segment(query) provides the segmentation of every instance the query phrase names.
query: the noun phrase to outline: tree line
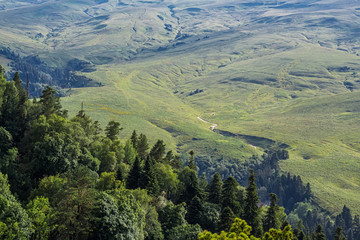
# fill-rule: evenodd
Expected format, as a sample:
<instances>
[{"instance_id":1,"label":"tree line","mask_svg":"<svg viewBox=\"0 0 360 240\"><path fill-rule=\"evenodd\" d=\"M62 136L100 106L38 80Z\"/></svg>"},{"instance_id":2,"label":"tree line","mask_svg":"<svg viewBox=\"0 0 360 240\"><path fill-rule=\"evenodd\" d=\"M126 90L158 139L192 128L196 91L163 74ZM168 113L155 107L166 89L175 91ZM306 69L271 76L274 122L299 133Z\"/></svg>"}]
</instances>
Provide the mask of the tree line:
<instances>
[{"instance_id":1,"label":"tree line","mask_svg":"<svg viewBox=\"0 0 360 240\"><path fill-rule=\"evenodd\" d=\"M269 194L267 204L260 200L255 172L250 170L246 184L240 184L232 175L224 178L216 171L209 179L199 173L194 151L190 151L188 160L184 163L176 154L166 148L166 144L160 139L151 147L146 135L135 132L127 139L120 139L121 125L115 121L110 121L104 130L81 109L75 117L69 119L55 91L49 87L45 88L38 99L29 100L17 73L11 81L6 80L3 70L0 66L0 239L159 239L235 239L231 236L246 236L250 239L276 239L286 235L286 239L320 239L325 234L321 227L309 232L298 224L292 233L284 207L278 205L278 198L276 194ZM350 223L347 209L338 220L339 231L333 232L332 236L344 237L350 226L355 240L357 235L358 216Z\"/></svg>"}]
</instances>

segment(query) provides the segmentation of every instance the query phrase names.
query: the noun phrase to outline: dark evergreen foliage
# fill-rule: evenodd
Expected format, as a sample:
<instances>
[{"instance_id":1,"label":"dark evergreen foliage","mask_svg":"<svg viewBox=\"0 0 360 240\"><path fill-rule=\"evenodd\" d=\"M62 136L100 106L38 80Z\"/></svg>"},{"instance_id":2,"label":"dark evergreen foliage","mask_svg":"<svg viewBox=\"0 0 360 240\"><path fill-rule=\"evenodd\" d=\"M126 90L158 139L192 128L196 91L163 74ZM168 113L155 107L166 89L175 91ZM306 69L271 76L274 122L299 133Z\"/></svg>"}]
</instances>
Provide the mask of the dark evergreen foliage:
<instances>
[{"instance_id":1,"label":"dark evergreen foliage","mask_svg":"<svg viewBox=\"0 0 360 240\"><path fill-rule=\"evenodd\" d=\"M277 218L277 214L276 216L279 207L278 207L277 203L278 199L276 195L277 194L272 193L270 195L269 193L270 201L270 205L267 211L264 221L263 225L263 229L266 233L270 228L278 229L279 227L279 221Z\"/></svg>"},{"instance_id":2,"label":"dark evergreen foliage","mask_svg":"<svg viewBox=\"0 0 360 240\"><path fill-rule=\"evenodd\" d=\"M66 116L67 112L66 111L62 111L62 107L60 101L60 97L56 95L56 91L52 88L48 86L42 91L42 95L40 97L40 102L42 107L41 114L46 115L44 116L48 117L52 114L56 114L60 116Z\"/></svg>"},{"instance_id":3,"label":"dark evergreen foliage","mask_svg":"<svg viewBox=\"0 0 360 240\"><path fill-rule=\"evenodd\" d=\"M219 173L215 173L209 185L208 186L208 201L212 203L219 204L221 203L222 189L223 183L221 179L221 177Z\"/></svg>"},{"instance_id":4,"label":"dark evergreen foliage","mask_svg":"<svg viewBox=\"0 0 360 240\"><path fill-rule=\"evenodd\" d=\"M135 149L137 149L138 140L138 136L137 135L136 130L133 130L132 134L130 138L132 144Z\"/></svg>"},{"instance_id":5,"label":"dark evergreen foliage","mask_svg":"<svg viewBox=\"0 0 360 240\"><path fill-rule=\"evenodd\" d=\"M237 198L236 196L238 184L235 179L231 176L224 181L224 183L222 189L221 200L222 208L224 208L228 207L232 210L235 215L239 215L241 211L239 202L237 202Z\"/></svg>"},{"instance_id":6,"label":"dark evergreen foliage","mask_svg":"<svg viewBox=\"0 0 360 240\"><path fill-rule=\"evenodd\" d=\"M120 127L120 123L115 121L110 121L105 129L106 136L113 141L117 139L120 132L120 131L124 128Z\"/></svg>"},{"instance_id":7,"label":"dark evergreen foliage","mask_svg":"<svg viewBox=\"0 0 360 240\"><path fill-rule=\"evenodd\" d=\"M179 176L180 180L182 183L182 193L181 193L179 201L182 202L189 204L195 196L202 197L201 192L201 190L199 186L199 179L198 179L196 171L189 168L189 167L185 167Z\"/></svg>"},{"instance_id":8,"label":"dark evergreen foliage","mask_svg":"<svg viewBox=\"0 0 360 240\"><path fill-rule=\"evenodd\" d=\"M326 240L326 238L325 233L324 233L321 225L319 225L315 228L317 229L312 233L311 238L311 240Z\"/></svg>"},{"instance_id":9,"label":"dark evergreen foliage","mask_svg":"<svg viewBox=\"0 0 360 240\"><path fill-rule=\"evenodd\" d=\"M141 176L140 183L140 187L148 190L151 195L157 196L157 195L159 192L159 187L156 176L155 175L153 169L153 163L149 155L145 161L145 162L142 175Z\"/></svg>"},{"instance_id":10,"label":"dark evergreen foliage","mask_svg":"<svg viewBox=\"0 0 360 240\"><path fill-rule=\"evenodd\" d=\"M253 227L252 232L255 236L260 237L262 234L262 228L260 219L260 215L258 203L259 203L259 198L257 192L257 187L255 181L255 176L254 171L251 170L250 173L249 181L249 185L246 190L246 196L243 216L245 221L251 226Z\"/></svg>"},{"instance_id":11,"label":"dark evergreen foliage","mask_svg":"<svg viewBox=\"0 0 360 240\"><path fill-rule=\"evenodd\" d=\"M142 134L141 133L138 139L137 146L136 150L137 149L138 154L141 159L145 159L148 154L148 151L149 147L146 135Z\"/></svg>"},{"instance_id":12,"label":"dark evergreen foliage","mask_svg":"<svg viewBox=\"0 0 360 240\"><path fill-rule=\"evenodd\" d=\"M352 224L352 219L353 221L350 209L344 205L342 210L341 215L344 220L345 225L345 229L347 229L351 228Z\"/></svg>"},{"instance_id":13,"label":"dark evergreen foliage","mask_svg":"<svg viewBox=\"0 0 360 240\"><path fill-rule=\"evenodd\" d=\"M219 225L218 227L218 231L225 230L223 231L228 231L232 225L233 222L236 216L235 215L231 209L232 208L226 207L222 210L220 217Z\"/></svg>"},{"instance_id":14,"label":"dark evergreen foliage","mask_svg":"<svg viewBox=\"0 0 360 240\"><path fill-rule=\"evenodd\" d=\"M141 187L140 182L142 174L142 170L140 160L137 156L127 178L126 185L128 189L135 189Z\"/></svg>"},{"instance_id":15,"label":"dark evergreen foliage","mask_svg":"<svg viewBox=\"0 0 360 240\"><path fill-rule=\"evenodd\" d=\"M190 156L188 165L190 169L197 171L195 170L197 170L197 166L195 164L194 154L195 154L193 150L192 149L189 153Z\"/></svg>"},{"instance_id":16,"label":"dark evergreen foliage","mask_svg":"<svg viewBox=\"0 0 360 240\"><path fill-rule=\"evenodd\" d=\"M158 162L161 162L163 158L163 156L165 152L165 145L163 141L164 140L158 140L153 147L150 152L150 157L151 155L152 159Z\"/></svg>"},{"instance_id":17,"label":"dark evergreen foliage","mask_svg":"<svg viewBox=\"0 0 360 240\"><path fill-rule=\"evenodd\" d=\"M191 200L190 204L187 209L186 219L189 224L194 224L201 223L203 212L203 204L201 200L198 196L196 196Z\"/></svg>"},{"instance_id":18,"label":"dark evergreen foliage","mask_svg":"<svg viewBox=\"0 0 360 240\"><path fill-rule=\"evenodd\" d=\"M341 227L337 227L335 231L334 238L334 240L346 240L346 238L344 234L343 229Z\"/></svg>"}]
</instances>

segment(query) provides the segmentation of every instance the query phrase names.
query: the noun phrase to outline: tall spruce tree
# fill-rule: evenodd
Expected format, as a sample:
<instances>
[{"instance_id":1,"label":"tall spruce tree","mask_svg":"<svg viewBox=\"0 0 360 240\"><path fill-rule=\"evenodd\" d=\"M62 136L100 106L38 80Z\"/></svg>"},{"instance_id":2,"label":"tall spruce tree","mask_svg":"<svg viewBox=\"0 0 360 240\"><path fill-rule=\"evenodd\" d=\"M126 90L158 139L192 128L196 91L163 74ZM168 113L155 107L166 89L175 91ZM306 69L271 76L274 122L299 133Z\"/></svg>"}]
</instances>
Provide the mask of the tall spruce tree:
<instances>
[{"instance_id":1,"label":"tall spruce tree","mask_svg":"<svg viewBox=\"0 0 360 240\"><path fill-rule=\"evenodd\" d=\"M220 175L217 171L213 176L213 177L209 185L208 186L208 201L212 203L219 204L221 203L222 189L223 183Z\"/></svg>"},{"instance_id":2,"label":"tall spruce tree","mask_svg":"<svg viewBox=\"0 0 360 240\"><path fill-rule=\"evenodd\" d=\"M279 208L277 204L278 199L276 194L275 193L271 193L269 194L270 200L270 205L267 211L264 222L263 227L263 228L265 232L269 230L271 228L278 229L279 227L279 223L280 223L277 217L277 212Z\"/></svg>"},{"instance_id":3,"label":"tall spruce tree","mask_svg":"<svg viewBox=\"0 0 360 240\"><path fill-rule=\"evenodd\" d=\"M344 230L349 230L347 229L351 228L352 224L352 220L353 220L350 209L344 205L342 211L341 215L344 220L346 229Z\"/></svg>"},{"instance_id":4,"label":"tall spruce tree","mask_svg":"<svg viewBox=\"0 0 360 240\"><path fill-rule=\"evenodd\" d=\"M237 192L238 183L236 181L234 177L230 176L225 180L225 181L222 188L221 200L222 208L228 207L231 208L231 209L235 215L238 215L240 212L240 203L236 200L237 198L236 194Z\"/></svg>"},{"instance_id":5,"label":"tall spruce tree","mask_svg":"<svg viewBox=\"0 0 360 240\"><path fill-rule=\"evenodd\" d=\"M326 240L326 236L325 233L324 233L321 225L319 225L315 228L317 229L311 234L311 240Z\"/></svg>"},{"instance_id":6,"label":"tall spruce tree","mask_svg":"<svg viewBox=\"0 0 360 240\"><path fill-rule=\"evenodd\" d=\"M191 200L196 196L202 197L201 192L201 190L199 186L199 179L198 179L196 171L187 167L185 167L181 173L179 175L179 180L181 181L182 185L182 191L180 197L180 202L185 202L190 205Z\"/></svg>"},{"instance_id":7,"label":"tall spruce tree","mask_svg":"<svg viewBox=\"0 0 360 240\"><path fill-rule=\"evenodd\" d=\"M62 109L62 107L60 101L60 97L59 97L54 89L48 86L42 91L42 95L40 97L40 101L42 108L42 114L48 117L52 114L56 114L62 116L66 116L68 112L60 110Z\"/></svg>"},{"instance_id":8,"label":"tall spruce tree","mask_svg":"<svg viewBox=\"0 0 360 240\"><path fill-rule=\"evenodd\" d=\"M344 234L343 229L341 227L337 227L335 231L334 240L346 240L346 238Z\"/></svg>"},{"instance_id":9,"label":"tall spruce tree","mask_svg":"<svg viewBox=\"0 0 360 240\"><path fill-rule=\"evenodd\" d=\"M136 131L137 130L133 130L132 134L130 138L132 145L135 149L137 149L138 137Z\"/></svg>"},{"instance_id":10,"label":"tall spruce tree","mask_svg":"<svg viewBox=\"0 0 360 240\"><path fill-rule=\"evenodd\" d=\"M152 159L158 162L161 162L164 154L165 152L165 145L163 141L164 140L158 140L153 147L150 152L150 157L151 155Z\"/></svg>"},{"instance_id":11,"label":"tall spruce tree","mask_svg":"<svg viewBox=\"0 0 360 240\"><path fill-rule=\"evenodd\" d=\"M171 150L167 152L166 155L163 160L164 160L164 163L170 164L171 162L174 158L174 156L172 150Z\"/></svg>"},{"instance_id":12,"label":"tall spruce tree","mask_svg":"<svg viewBox=\"0 0 360 240\"><path fill-rule=\"evenodd\" d=\"M191 201L189 206L187 210L186 219L187 220L189 224L199 224L201 221L203 213L203 204L201 200L198 196L195 196Z\"/></svg>"},{"instance_id":13,"label":"tall spruce tree","mask_svg":"<svg viewBox=\"0 0 360 240\"><path fill-rule=\"evenodd\" d=\"M121 130L124 128L120 127L120 123L115 121L110 121L105 129L106 136L113 141L118 139L118 136Z\"/></svg>"},{"instance_id":14,"label":"tall spruce tree","mask_svg":"<svg viewBox=\"0 0 360 240\"><path fill-rule=\"evenodd\" d=\"M229 230L233 223L236 216L235 215L231 209L232 208L226 207L222 210L220 217L220 220L218 226L218 232L225 231L229 231Z\"/></svg>"},{"instance_id":15,"label":"tall spruce tree","mask_svg":"<svg viewBox=\"0 0 360 240\"><path fill-rule=\"evenodd\" d=\"M138 154L141 159L145 159L148 154L148 151L149 147L146 135L142 134L141 133L138 139L137 146L137 150Z\"/></svg>"},{"instance_id":16,"label":"tall spruce tree","mask_svg":"<svg viewBox=\"0 0 360 240\"><path fill-rule=\"evenodd\" d=\"M145 161L143 172L143 173L141 176L141 188L147 189L151 195L152 195L156 196L159 192L159 186L155 175L153 169L153 164L152 159L148 156L146 160Z\"/></svg>"},{"instance_id":17,"label":"tall spruce tree","mask_svg":"<svg viewBox=\"0 0 360 240\"><path fill-rule=\"evenodd\" d=\"M19 101L19 106L24 105L24 103L28 100L26 92L24 88L21 83L22 83L20 76L18 72L16 72L12 81L15 83L15 87L16 87L18 91Z\"/></svg>"},{"instance_id":18,"label":"tall spruce tree","mask_svg":"<svg viewBox=\"0 0 360 240\"><path fill-rule=\"evenodd\" d=\"M340 214L336 216L335 220L335 224L337 227L341 227L342 229L346 229L345 221L344 220L342 216L342 214Z\"/></svg>"},{"instance_id":19,"label":"tall spruce tree","mask_svg":"<svg viewBox=\"0 0 360 240\"><path fill-rule=\"evenodd\" d=\"M189 152L190 156L189 162L188 164L189 168L195 170L196 172L197 168L197 167L195 163L194 154L195 154L193 150L192 150Z\"/></svg>"},{"instance_id":20,"label":"tall spruce tree","mask_svg":"<svg viewBox=\"0 0 360 240\"><path fill-rule=\"evenodd\" d=\"M358 214L357 213L354 217L353 226L352 228L353 232L353 238L356 239L360 239L360 218Z\"/></svg>"},{"instance_id":21,"label":"tall spruce tree","mask_svg":"<svg viewBox=\"0 0 360 240\"><path fill-rule=\"evenodd\" d=\"M260 214L258 203L259 203L259 199L257 191L257 186L255 182L255 175L253 170L250 170L249 185L246 190L246 195L244 211L244 216L243 214L244 219L253 229L252 228L252 233L257 237L261 237L262 233Z\"/></svg>"},{"instance_id":22,"label":"tall spruce tree","mask_svg":"<svg viewBox=\"0 0 360 240\"><path fill-rule=\"evenodd\" d=\"M127 178L127 180L126 185L128 189L136 189L140 187L140 181L142 172L140 160L137 156L132 167Z\"/></svg>"},{"instance_id":23,"label":"tall spruce tree","mask_svg":"<svg viewBox=\"0 0 360 240\"><path fill-rule=\"evenodd\" d=\"M305 228L303 224L302 220L299 220L294 230L293 231L294 235L297 240L305 240L306 238L304 231Z\"/></svg>"}]
</instances>

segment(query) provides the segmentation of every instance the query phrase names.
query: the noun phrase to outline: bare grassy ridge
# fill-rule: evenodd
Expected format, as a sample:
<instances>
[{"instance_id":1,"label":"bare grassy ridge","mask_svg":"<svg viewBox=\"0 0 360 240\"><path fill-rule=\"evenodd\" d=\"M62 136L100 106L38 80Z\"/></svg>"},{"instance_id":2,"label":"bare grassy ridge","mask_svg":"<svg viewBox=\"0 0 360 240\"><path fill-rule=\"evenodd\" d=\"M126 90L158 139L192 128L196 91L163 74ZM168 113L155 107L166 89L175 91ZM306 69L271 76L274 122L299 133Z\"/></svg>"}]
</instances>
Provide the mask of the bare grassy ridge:
<instances>
[{"instance_id":1,"label":"bare grassy ridge","mask_svg":"<svg viewBox=\"0 0 360 240\"><path fill-rule=\"evenodd\" d=\"M295 0L281 1L160 1L60 1L45 0L36 2L0 1L0 45L10 47L27 55L36 54L50 65L61 66L71 59L78 58L95 63L97 71L90 73L79 73L105 84L101 87L72 89L70 96L63 98L63 105L74 115L84 101L86 112L104 124L110 120L119 120L124 128L123 136L129 136L133 129L164 140L170 148L183 152L194 148L199 155L225 156L225 159L237 158L241 161L254 154L261 154L261 149L252 147L243 140L219 135L209 129L210 125L198 120L197 115L212 123L217 123L219 129L241 134L268 138L290 144L290 159L281 163L282 169L301 176L304 180L311 183L319 204L337 213L345 203L354 211L360 212L360 142L359 137L360 97L359 93L360 83L359 33L360 13L357 1L299 1Z\"/></svg>"}]
</instances>

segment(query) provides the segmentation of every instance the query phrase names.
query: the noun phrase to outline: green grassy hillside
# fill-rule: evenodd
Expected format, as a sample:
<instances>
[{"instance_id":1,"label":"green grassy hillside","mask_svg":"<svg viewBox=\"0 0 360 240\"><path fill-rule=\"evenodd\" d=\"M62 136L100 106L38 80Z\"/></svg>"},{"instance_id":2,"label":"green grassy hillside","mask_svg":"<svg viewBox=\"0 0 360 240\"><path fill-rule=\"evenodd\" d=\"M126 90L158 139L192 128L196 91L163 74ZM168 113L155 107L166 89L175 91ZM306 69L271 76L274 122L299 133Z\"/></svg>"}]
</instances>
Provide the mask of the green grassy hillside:
<instances>
[{"instance_id":1,"label":"green grassy hillside","mask_svg":"<svg viewBox=\"0 0 360 240\"><path fill-rule=\"evenodd\" d=\"M24 56L36 55L50 66L60 68L73 58L89 61L95 66L96 71L90 73L76 72L102 83L102 87L72 88L62 100L64 106L73 116L79 109L83 101L87 113L104 124L110 120L119 120L124 128L123 135L128 137L133 129L165 140L168 147L184 154L193 148L198 155L223 156L225 161L236 158L241 162L253 155L260 154L263 149L249 138L235 138L222 136L210 130L211 123L217 124L217 128L238 134L268 138L288 144L290 148L290 159L281 163L282 170L299 175L312 185L317 203L337 214L345 203L355 212L360 212L360 175L359 109L360 67L359 29L360 19L359 1L353 0L345 2L333 0L301 1L296 0L238 1L137 1L58 1L45 0L34 3L27 1L0 1L0 47L8 47ZM2 57L0 63L7 64L10 60ZM198 116L210 123L198 120Z\"/></svg>"}]
</instances>

